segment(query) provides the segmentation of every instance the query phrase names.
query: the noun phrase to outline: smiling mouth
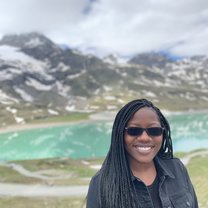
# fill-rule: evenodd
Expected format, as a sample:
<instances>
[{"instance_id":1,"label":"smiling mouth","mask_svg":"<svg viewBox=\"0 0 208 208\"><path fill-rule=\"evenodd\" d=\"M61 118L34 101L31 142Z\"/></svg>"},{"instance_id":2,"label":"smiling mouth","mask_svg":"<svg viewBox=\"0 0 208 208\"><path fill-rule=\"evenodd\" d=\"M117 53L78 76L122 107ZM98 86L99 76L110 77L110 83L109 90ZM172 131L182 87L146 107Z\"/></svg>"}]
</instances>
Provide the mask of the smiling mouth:
<instances>
[{"instance_id":1,"label":"smiling mouth","mask_svg":"<svg viewBox=\"0 0 208 208\"><path fill-rule=\"evenodd\" d=\"M141 146L135 145L137 146L134 146L136 150L140 153L147 153L151 152L151 150L155 147L153 146Z\"/></svg>"}]
</instances>

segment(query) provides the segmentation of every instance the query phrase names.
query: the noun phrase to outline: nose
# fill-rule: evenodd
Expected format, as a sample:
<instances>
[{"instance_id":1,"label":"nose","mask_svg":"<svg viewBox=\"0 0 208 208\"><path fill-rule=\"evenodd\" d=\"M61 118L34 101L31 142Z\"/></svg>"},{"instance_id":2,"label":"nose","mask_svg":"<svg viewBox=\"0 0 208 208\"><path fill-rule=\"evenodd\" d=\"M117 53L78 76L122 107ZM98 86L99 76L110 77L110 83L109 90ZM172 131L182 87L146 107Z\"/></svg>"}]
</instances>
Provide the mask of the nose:
<instances>
[{"instance_id":1,"label":"nose","mask_svg":"<svg viewBox=\"0 0 208 208\"><path fill-rule=\"evenodd\" d=\"M143 141L145 142L150 140L151 139L149 135L147 133L145 129L144 129L141 135L137 137L138 140Z\"/></svg>"}]
</instances>

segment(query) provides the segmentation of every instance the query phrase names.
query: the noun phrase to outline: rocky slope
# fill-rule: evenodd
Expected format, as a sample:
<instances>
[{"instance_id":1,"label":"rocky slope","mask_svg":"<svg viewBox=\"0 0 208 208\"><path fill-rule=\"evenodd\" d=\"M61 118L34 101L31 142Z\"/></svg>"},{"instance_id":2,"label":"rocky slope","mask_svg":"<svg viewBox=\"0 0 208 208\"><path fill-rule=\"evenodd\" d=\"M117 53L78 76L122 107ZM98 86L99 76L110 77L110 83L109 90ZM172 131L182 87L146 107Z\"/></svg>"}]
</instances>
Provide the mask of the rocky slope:
<instances>
[{"instance_id":1,"label":"rocky slope","mask_svg":"<svg viewBox=\"0 0 208 208\"><path fill-rule=\"evenodd\" d=\"M68 114L73 111L90 112L117 110L126 102L132 99L144 97L150 99L161 107L171 110L205 109L208 105L208 58L204 56L197 56L175 61L171 60L164 55L158 54L138 54L126 63L119 63L113 56L109 56L112 60L102 59L92 55L85 55L80 52L68 48L64 48L53 42L42 34L33 33L18 35L10 35L4 36L0 42L0 101L2 120L5 126L9 122L22 122L43 116L54 116L62 114Z\"/></svg>"}]
</instances>

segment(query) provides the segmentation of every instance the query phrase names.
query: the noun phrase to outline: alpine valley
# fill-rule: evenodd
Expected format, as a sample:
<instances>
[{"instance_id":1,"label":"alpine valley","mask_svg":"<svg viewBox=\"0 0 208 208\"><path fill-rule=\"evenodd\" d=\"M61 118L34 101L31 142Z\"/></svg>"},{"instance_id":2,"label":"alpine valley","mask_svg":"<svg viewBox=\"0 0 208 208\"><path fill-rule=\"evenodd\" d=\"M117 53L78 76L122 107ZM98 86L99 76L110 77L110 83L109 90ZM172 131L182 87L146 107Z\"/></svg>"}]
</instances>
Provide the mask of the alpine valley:
<instances>
[{"instance_id":1,"label":"alpine valley","mask_svg":"<svg viewBox=\"0 0 208 208\"><path fill-rule=\"evenodd\" d=\"M95 113L106 111L114 111L118 109L128 101L132 99L141 98L145 97L151 100L163 109L175 111L203 110L208 108L208 57L204 56L196 56L175 60L167 56L160 53L147 53L139 54L124 63L119 62L114 55L110 55L102 59L94 55L84 54L79 51L55 43L43 35L35 32L33 33L14 35L6 35L0 41L0 111L1 117L0 122L0 126L4 126L8 124L25 123L35 120L62 115L69 115L74 112Z\"/></svg>"}]
</instances>

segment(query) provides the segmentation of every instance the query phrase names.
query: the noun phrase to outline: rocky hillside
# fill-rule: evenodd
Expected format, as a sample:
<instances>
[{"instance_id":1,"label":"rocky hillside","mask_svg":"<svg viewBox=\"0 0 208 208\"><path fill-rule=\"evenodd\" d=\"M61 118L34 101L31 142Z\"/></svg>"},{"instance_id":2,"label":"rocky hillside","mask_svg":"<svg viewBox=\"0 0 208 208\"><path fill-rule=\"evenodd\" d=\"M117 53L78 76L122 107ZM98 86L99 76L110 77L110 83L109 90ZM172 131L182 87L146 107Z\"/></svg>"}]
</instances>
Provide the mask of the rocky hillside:
<instances>
[{"instance_id":1,"label":"rocky hillside","mask_svg":"<svg viewBox=\"0 0 208 208\"><path fill-rule=\"evenodd\" d=\"M120 108L123 104L132 99L144 97L150 99L161 107L170 110L179 110L204 109L208 107L208 58L204 56L197 56L177 61L170 60L166 55L156 54L138 54L126 63L119 63L112 55L102 60L92 55L85 55L80 52L64 47L59 46L43 35L36 33L30 33L19 35L8 35L3 37L0 41L0 98L1 116L5 125L9 122L23 122L43 116L53 116L69 114L74 111L87 112L111 111Z\"/></svg>"}]
</instances>

